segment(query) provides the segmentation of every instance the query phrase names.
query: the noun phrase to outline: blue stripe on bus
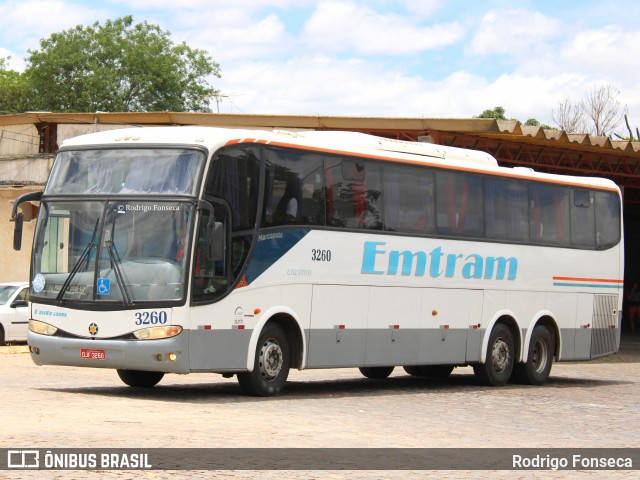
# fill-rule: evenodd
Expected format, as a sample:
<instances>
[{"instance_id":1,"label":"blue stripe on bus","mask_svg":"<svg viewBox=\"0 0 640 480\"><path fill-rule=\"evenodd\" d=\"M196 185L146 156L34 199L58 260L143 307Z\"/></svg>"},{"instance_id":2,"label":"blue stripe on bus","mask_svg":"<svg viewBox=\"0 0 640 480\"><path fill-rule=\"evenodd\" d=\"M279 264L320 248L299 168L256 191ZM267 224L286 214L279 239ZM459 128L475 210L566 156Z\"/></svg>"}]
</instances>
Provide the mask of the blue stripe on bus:
<instances>
[{"instance_id":1,"label":"blue stripe on bus","mask_svg":"<svg viewBox=\"0 0 640 480\"><path fill-rule=\"evenodd\" d=\"M258 242L244 274L247 284L250 284L282 257L301 240L309 233L309 229L293 229L289 230L262 232L258 234Z\"/></svg>"},{"instance_id":2,"label":"blue stripe on bus","mask_svg":"<svg viewBox=\"0 0 640 480\"><path fill-rule=\"evenodd\" d=\"M552 286L571 287L577 287L598 288L621 289L623 289L623 285L596 284L576 283L568 283L554 282Z\"/></svg>"}]
</instances>

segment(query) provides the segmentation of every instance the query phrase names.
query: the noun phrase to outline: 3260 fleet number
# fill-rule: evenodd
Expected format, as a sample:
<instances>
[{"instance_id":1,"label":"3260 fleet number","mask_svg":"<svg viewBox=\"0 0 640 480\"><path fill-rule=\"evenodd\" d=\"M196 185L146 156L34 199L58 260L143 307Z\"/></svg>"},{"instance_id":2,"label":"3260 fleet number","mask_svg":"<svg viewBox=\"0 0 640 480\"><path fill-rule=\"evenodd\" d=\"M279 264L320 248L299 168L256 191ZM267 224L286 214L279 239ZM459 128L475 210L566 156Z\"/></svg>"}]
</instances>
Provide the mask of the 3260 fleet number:
<instances>
[{"instance_id":1,"label":"3260 fleet number","mask_svg":"<svg viewBox=\"0 0 640 480\"><path fill-rule=\"evenodd\" d=\"M168 321L167 311L143 311L141 312L135 312L135 325L159 325L164 324Z\"/></svg>"},{"instance_id":2,"label":"3260 fleet number","mask_svg":"<svg viewBox=\"0 0 640 480\"><path fill-rule=\"evenodd\" d=\"M312 249L312 261L316 261L329 262L331 261L331 250L319 249Z\"/></svg>"}]
</instances>

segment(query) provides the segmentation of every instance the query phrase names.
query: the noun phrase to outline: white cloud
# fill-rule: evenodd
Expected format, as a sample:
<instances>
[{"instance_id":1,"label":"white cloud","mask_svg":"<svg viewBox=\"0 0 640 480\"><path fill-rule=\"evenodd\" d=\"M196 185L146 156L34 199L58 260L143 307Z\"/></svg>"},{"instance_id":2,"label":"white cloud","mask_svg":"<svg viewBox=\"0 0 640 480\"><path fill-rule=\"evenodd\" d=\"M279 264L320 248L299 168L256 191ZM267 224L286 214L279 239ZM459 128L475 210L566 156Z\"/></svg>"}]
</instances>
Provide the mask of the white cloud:
<instances>
[{"instance_id":1,"label":"white cloud","mask_svg":"<svg viewBox=\"0 0 640 480\"><path fill-rule=\"evenodd\" d=\"M291 41L286 32L283 24L277 15L272 14L254 21L249 28L247 24L228 22L209 29L187 30L176 33L175 37L182 35L189 46L204 49L210 52L215 61L220 62L224 71L225 65L240 63L252 59L283 55Z\"/></svg>"},{"instance_id":2,"label":"white cloud","mask_svg":"<svg viewBox=\"0 0 640 480\"><path fill-rule=\"evenodd\" d=\"M497 105L505 107L508 118L517 118L523 122L534 117L542 123L552 124L551 112L563 98L574 93L576 98L591 88L590 77L584 75L564 73L550 75L504 74L493 80L465 71L459 71L439 80L428 81L418 76L387 68L382 64L360 60L340 60L323 55L281 62L254 62L237 66L226 71L219 85L223 92L236 94L222 100L220 107L221 113L246 113L391 117L460 118L469 118Z\"/></svg>"},{"instance_id":3,"label":"white cloud","mask_svg":"<svg viewBox=\"0 0 640 480\"><path fill-rule=\"evenodd\" d=\"M429 16L439 9L442 5L443 1L441 0L422 0L418 1L414 0L399 0L399 3L403 5L405 9L410 12L425 17Z\"/></svg>"},{"instance_id":4,"label":"white cloud","mask_svg":"<svg viewBox=\"0 0 640 480\"><path fill-rule=\"evenodd\" d=\"M307 42L316 49L336 52L353 50L359 54L411 55L427 50L450 45L460 40L464 34L463 28L455 22L424 27L415 24L414 17L379 13L363 4L331 0L321 2L312 16L305 24L304 31Z\"/></svg>"},{"instance_id":5,"label":"white cloud","mask_svg":"<svg viewBox=\"0 0 640 480\"><path fill-rule=\"evenodd\" d=\"M579 32L564 45L558 53L561 63L564 67L594 74L609 76L613 78L627 78L635 80L637 76L637 70L636 59L640 58L640 32L636 29L629 31L618 25L611 25L598 29L592 29Z\"/></svg>"},{"instance_id":6,"label":"white cloud","mask_svg":"<svg viewBox=\"0 0 640 480\"><path fill-rule=\"evenodd\" d=\"M79 24L90 25L97 21L109 18L107 10L100 8L92 8L81 4L65 2L61 0L19 0L0 2L0 19L2 19L2 27L0 31L0 44L10 44L15 48L21 48L20 59L27 55L26 49L39 49L39 40L48 37L53 33L74 27Z\"/></svg>"},{"instance_id":7,"label":"white cloud","mask_svg":"<svg viewBox=\"0 0 640 480\"><path fill-rule=\"evenodd\" d=\"M223 11L230 8L235 9L242 9L245 13L245 17L250 17L252 13L263 9L276 8L280 8L299 7L316 3L316 0L216 0L212 2L211 0L155 0L151 1L147 0L110 0L110 3L123 5L129 9L142 10L156 9L175 12L188 11L194 13L201 12L209 12L213 10Z\"/></svg>"},{"instance_id":8,"label":"white cloud","mask_svg":"<svg viewBox=\"0 0 640 480\"><path fill-rule=\"evenodd\" d=\"M273 62L256 62L229 69L219 83L223 91L232 91L240 95L230 99L236 105L226 104L226 112L233 111L247 113L300 114L307 115L346 115L398 116L407 113L407 105L412 102L408 96L420 90L420 78L390 71L383 66L356 59L340 60L322 55L291 59L283 63Z\"/></svg>"},{"instance_id":9,"label":"white cloud","mask_svg":"<svg viewBox=\"0 0 640 480\"><path fill-rule=\"evenodd\" d=\"M544 15L539 12L521 9L501 11L489 11L483 17L480 25L470 45L470 53L478 55L506 54L521 58L529 52L544 49L550 40L562 34L562 25L560 21Z\"/></svg>"}]
</instances>

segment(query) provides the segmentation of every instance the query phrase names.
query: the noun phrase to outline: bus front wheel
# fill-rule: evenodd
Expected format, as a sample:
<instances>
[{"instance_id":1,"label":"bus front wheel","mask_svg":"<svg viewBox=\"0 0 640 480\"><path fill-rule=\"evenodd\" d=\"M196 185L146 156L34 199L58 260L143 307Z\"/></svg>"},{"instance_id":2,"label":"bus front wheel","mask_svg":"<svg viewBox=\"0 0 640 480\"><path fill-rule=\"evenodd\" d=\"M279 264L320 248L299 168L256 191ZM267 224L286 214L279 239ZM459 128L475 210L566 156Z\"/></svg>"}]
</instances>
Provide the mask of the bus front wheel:
<instances>
[{"instance_id":1,"label":"bus front wheel","mask_svg":"<svg viewBox=\"0 0 640 480\"><path fill-rule=\"evenodd\" d=\"M548 328L543 325L537 325L532 332L527 360L525 363L519 363L514 366L514 374L515 380L519 383L534 385L543 385L548 379L552 366L554 354L554 342Z\"/></svg>"},{"instance_id":2,"label":"bus front wheel","mask_svg":"<svg viewBox=\"0 0 640 480\"><path fill-rule=\"evenodd\" d=\"M513 336L510 329L504 324L497 324L491 332L487 348L486 362L482 364L477 364L473 366L475 376L480 384L491 386L501 386L506 384L509 380L513 371L515 360L515 349Z\"/></svg>"},{"instance_id":3,"label":"bus front wheel","mask_svg":"<svg viewBox=\"0 0 640 480\"><path fill-rule=\"evenodd\" d=\"M119 377L126 385L137 388L150 388L154 386L163 378L164 372L128 370L118 369L117 372Z\"/></svg>"},{"instance_id":4,"label":"bus front wheel","mask_svg":"<svg viewBox=\"0 0 640 480\"><path fill-rule=\"evenodd\" d=\"M290 351L286 335L282 328L277 323L267 323L260 334L256 350L253 371L249 372L238 373L237 377L241 388L247 394L255 396L270 396L278 394L284 387L289 373L290 363Z\"/></svg>"}]
</instances>

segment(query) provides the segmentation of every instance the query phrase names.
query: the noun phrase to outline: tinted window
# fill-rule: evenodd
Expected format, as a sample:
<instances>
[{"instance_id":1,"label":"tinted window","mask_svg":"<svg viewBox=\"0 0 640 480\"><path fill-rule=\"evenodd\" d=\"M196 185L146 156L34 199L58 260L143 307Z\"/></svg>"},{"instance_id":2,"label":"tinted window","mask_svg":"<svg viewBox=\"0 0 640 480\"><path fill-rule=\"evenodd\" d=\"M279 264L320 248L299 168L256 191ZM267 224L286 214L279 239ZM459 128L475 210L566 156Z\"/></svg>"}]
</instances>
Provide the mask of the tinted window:
<instances>
[{"instance_id":1,"label":"tinted window","mask_svg":"<svg viewBox=\"0 0 640 480\"><path fill-rule=\"evenodd\" d=\"M435 231L435 199L434 176L433 171L428 169L422 169L400 166L385 166L383 180L385 223L385 230L412 233L431 233Z\"/></svg>"},{"instance_id":2,"label":"tinted window","mask_svg":"<svg viewBox=\"0 0 640 480\"><path fill-rule=\"evenodd\" d=\"M620 225L621 221L620 217L621 213L619 197L616 193L597 191L595 193L596 219L596 239L598 248L608 248L618 243L620 239Z\"/></svg>"},{"instance_id":3,"label":"tinted window","mask_svg":"<svg viewBox=\"0 0 640 480\"><path fill-rule=\"evenodd\" d=\"M206 194L225 201L231 210L232 222L232 231L238 231L251 229L255 226L259 187L259 155L257 149L249 147L242 147L223 150L217 153L213 159L206 186Z\"/></svg>"},{"instance_id":4,"label":"tinted window","mask_svg":"<svg viewBox=\"0 0 640 480\"><path fill-rule=\"evenodd\" d=\"M326 194L327 198L326 207L327 225L339 227L373 229L382 229L382 217L381 210L382 206L380 168L378 164L349 158L336 157L326 157L325 164Z\"/></svg>"},{"instance_id":5,"label":"tinted window","mask_svg":"<svg viewBox=\"0 0 640 480\"><path fill-rule=\"evenodd\" d=\"M529 225L527 204L528 196L527 185L522 182L503 179L485 178L485 230L487 238L509 241L528 241Z\"/></svg>"},{"instance_id":6,"label":"tinted window","mask_svg":"<svg viewBox=\"0 0 640 480\"><path fill-rule=\"evenodd\" d=\"M572 189L571 216L571 242L573 246L581 247L594 248L596 244L595 239L595 216L594 193L587 190Z\"/></svg>"},{"instance_id":7,"label":"tinted window","mask_svg":"<svg viewBox=\"0 0 640 480\"><path fill-rule=\"evenodd\" d=\"M266 179L262 226L268 226L288 224L317 225L324 225L324 174L322 157L318 155L279 149L267 150L265 179Z\"/></svg>"},{"instance_id":8,"label":"tinted window","mask_svg":"<svg viewBox=\"0 0 640 480\"><path fill-rule=\"evenodd\" d=\"M125 149L113 148L98 150L64 151L58 154L51 176L46 188L46 193L63 195L84 193L105 194L196 194L200 176L205 162L204 152L176 149Z\"/></svg>"},{"instance_id":9,"label":"tinted window","mask_svg":"<svg viewBox=\"0 0 640 480\"><path fill-rule=\"evenodd\" d=\"M438 234L482 237L484 234L482 176L455 172L437 171L436 176L436 222Z\"/></svg>"},{"instance_id":10,"label":"tinted window","mask_svg":"<svg viewBox=\"0 0 640 480\"><path fill-rule=\"evenodd\" d=\"M553 245L569 245L569 199L568 188L550 185L531 184L529 188L530 214L530 238L533 243L537 243Z\"/></svg>"}]
</instances>

